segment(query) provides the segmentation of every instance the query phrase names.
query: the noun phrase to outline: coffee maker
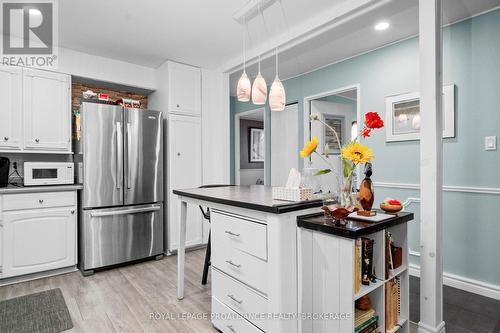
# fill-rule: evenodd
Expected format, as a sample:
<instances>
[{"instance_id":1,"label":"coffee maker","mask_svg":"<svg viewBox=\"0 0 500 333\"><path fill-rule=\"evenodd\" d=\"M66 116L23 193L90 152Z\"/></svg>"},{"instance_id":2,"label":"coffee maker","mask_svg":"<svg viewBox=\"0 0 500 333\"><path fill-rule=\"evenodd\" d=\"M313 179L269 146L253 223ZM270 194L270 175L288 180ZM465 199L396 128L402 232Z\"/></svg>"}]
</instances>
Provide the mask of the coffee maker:
<instances>
[{"instance_id":1,"label":"coffee maker","mask_svg":"<svg viewBox=\"0 0 500 333\"><path fill-rule=\"evenodd\" d=\"M7 187L9 182L8 180L9 180L10 160L6 157L0 157L0 187Z\"/></svg>"}]
</instances>

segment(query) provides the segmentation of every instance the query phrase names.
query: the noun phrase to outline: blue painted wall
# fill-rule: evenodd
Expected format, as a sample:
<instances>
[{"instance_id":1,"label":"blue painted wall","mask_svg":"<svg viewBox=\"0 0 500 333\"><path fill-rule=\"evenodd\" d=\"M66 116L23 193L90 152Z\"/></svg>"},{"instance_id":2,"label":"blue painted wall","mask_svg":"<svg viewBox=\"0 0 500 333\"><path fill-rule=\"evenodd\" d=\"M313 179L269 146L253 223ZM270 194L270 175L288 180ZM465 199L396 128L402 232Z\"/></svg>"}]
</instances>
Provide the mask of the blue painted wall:
<instances>
[{"instance_id":1,"label":"blue painted wall","mask_svg":"<svg viewBox=\"0 0 500 333\"><path fill-rule=\"evenodd\" d=\"M444 139L444 185L451 186L500 188L500 151L484 151L484 136L500 134L500 9L448 27L444 30L444 55L443 72L445 84L455 83L455 100L456 138ZM376 111L385 116L385 97L406 92L418 91L419 77L418 41L416 37L289 80L284 81L288 103L297 101L299 105L299 126L298 139L301 146L304 142L302 113L304 97L360 83L361 112ZM498 285L500 286L500 266L497 256L500 239L500 219L496 213L500 199L500 195L445 191L444 196L444 268L445 272ZM377 130L367 142L375 152L374 171L374 182L406 184L419 184L419 141L409 142L385 143L385 130ZM380 201L388 195L402 200L419 197L419 190L376 187L376 200ZM415 222L410 224L409 244L412 251L419 252L419 204L417 200L407 208L416 214ZM234 121L234 113L255 108L251 103L240 103L231 98L231 116ZM411 255L411 262L418 265L418 256ZM270 111L266 108L266 120L269 125ZM267 155L271 153L268 140ZM268 139L270 125L265 132ZM231 174L234 180L234 163Z\"/></svg>"}]
</instances>

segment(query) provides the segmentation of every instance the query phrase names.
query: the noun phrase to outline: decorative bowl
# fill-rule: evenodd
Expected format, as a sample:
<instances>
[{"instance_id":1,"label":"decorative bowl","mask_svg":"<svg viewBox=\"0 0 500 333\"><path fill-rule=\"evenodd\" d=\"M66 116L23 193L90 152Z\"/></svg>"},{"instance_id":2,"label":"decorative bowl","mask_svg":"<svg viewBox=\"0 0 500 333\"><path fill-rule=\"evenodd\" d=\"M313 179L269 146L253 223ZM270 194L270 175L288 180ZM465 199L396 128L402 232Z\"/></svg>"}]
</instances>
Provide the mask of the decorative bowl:
<instances>
[{"instance_id":1,"label":"decorative bowl","mask_svg":"<svg viewBox=\"0 0 500 333\"><path fill-rule=\"evenodd\" d=\"M386 203L381 203L379 207L387 213L391 213L393 214L398 212L402 210L402 205L393 205Z\"/></svg>"},{"instance_id":2,"label":"decorative bowl","mask_svg":"<svg viewBox=\"0 0 500 333\"><path fill-rule=\"evenodd\" d=\"M354 206L346 207L348 208L338 206L336 205L331 205L329 206L323 206L322 209L326 214L331 216L335 221L340 221L346 219L349 215L350 214L358 210L358 208Z\"/></svg>"}]
</instances>

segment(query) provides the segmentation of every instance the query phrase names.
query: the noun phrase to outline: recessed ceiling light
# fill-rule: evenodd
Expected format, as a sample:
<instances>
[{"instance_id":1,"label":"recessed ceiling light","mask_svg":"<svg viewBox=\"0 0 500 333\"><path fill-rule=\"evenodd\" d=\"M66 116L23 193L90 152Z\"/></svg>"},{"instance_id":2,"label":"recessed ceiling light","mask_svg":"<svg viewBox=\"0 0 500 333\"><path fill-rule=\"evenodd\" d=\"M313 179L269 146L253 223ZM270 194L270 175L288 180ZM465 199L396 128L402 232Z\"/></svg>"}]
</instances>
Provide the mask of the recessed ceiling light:
<instances>
[{"instance_id":1,"label":"recessed ceiling light","mask_svg":"<svg viewBox=\"0 0 500 333\"><path fill-rule=\"evenodd\" d=\"M377 23L374 28L378 31L382 31L388 29L390 25L389 22L385 21L384 21Z\"/></svg>"}]
</instances>

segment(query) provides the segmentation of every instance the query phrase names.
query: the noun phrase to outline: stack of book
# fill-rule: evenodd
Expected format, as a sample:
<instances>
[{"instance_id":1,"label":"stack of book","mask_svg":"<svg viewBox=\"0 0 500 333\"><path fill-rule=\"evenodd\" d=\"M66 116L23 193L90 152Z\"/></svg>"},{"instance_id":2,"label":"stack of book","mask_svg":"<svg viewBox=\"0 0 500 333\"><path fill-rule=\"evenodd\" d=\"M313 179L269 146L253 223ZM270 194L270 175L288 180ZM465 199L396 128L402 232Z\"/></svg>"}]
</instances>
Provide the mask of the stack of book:
<instances>
[{"instance_id":1,"label":"stack of book","mask_svg":"<svg viewBox=\"0 0 500 333\"><path fill-rule=\"evenodd\" d=\"M361 285L369 285L370 281L374 281L373 270L373 251L374 241L370 239L366 238L357 238L356 243L354 257L354 290L356 294L359 290Z\"/></svg>"},{"instance_id":2,"label":"stack of book","mask_svg":"<svg viewBox=\"0 0 500 333\"><path fill-rule=\"evenodd\" d=\"M376 314L374 309L364 310L355 309L355 333L379 333L378 324L378 317Z\"/></svg>"},{"instance_id":3,"label":"stack of book","mask_svg":"<svg viewBox=\"0 0 500 333\"><path fill-rule=\"evenodd\" d=\"M385 323L387 331L392 330L398 325L398 317L400 302L400 278L394 278L386 283L385 288Z\"/></svg>"}]
</instances>

